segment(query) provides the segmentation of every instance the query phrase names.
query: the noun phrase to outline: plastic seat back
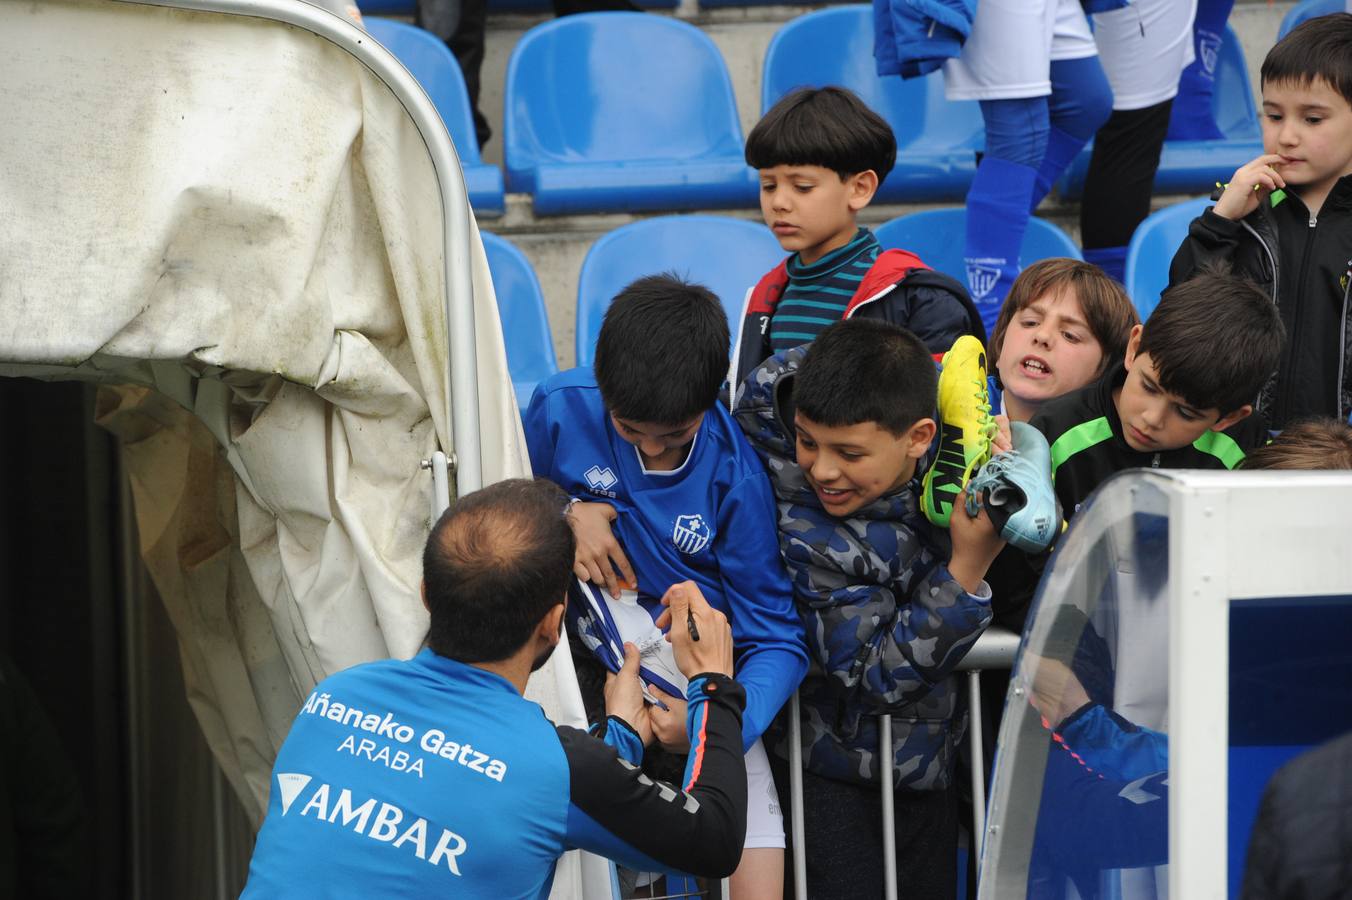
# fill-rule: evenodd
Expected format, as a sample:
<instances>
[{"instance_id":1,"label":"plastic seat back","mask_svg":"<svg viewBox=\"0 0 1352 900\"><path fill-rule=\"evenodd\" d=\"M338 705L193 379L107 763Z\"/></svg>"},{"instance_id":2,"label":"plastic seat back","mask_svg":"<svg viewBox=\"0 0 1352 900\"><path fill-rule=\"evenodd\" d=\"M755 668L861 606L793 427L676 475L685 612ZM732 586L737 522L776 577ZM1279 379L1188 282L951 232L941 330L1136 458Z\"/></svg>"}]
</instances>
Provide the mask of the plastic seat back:
<instances>
[{"instance_id":1,"label":"plastic seat back","mask_svg":"<svg viewBox=\"0 0 1352 900\"><path fill-rule=\"evenodd\" d=\"M839 85L850 89L891 125L899 148L896 167L880 187L878 198L887 202L963 199L976 169L975 152L984 146L984 129L978 102L945 100L942 71L916 79L881 78L874 72L872 11L868 5L850 5L820 10L798 17L781 27L767 48L762 77L762 113L794 88Z\"/></svg>"},{"instance_id":2,"label":"plastic seat back","mask_svg":"<svg viewBox=\"0 0 1352 900\"><path fill-rule=\"evenodd\" d=\"M558 367L544 300L538 279L530 263L519 249L504 239L488 232L480 232L494 287L510 371L520 408L525 409L537 384L558 372Z\"/></svg>"},{"instance_id":3,"label":"plastic seat back","mask_svg":"<svg viewBox=\"0 0 1352 900\"><path fill-rule=\"evenodd\" d=\"M966 210L961 208L917 212L894 219L875 229L875 236L884 247L910 250L934 269L954 278L964 285L968 284L964 259ZM1055 257L1083 258L1080 249L1062 229L1045 219L1030 217L1020 252L1020 264L1025 267L1038 260Z\"/></svg>"},{"instance_id":4,"label":"plastic seat back","mask_svg":"<svg viewBox=\"0 0 1352 900\"><path fill-rule=\"evenodd\" d=\"M1188 233L1189 224L1213 203L1207 198L1198 198L1169 206L1150 215L1137 227L1129 244L1125 265L1125 286L1142 320L1146 319L1158 303L1161 292L1168 286L1170 263Z\"/></svg>"},{"instance_id":5,"label":"plastic seat back","mask_svg":"<svg viewBox=\"0 0 1352 900\"><path fill-rule=\"evenodd\" d=\"M365 23L368 33L397 57L425 90L440 114L459 156L472 206L479 214L500 215L504 210L504 191L501 171L495 166L485 164L480 155L467 92L460 66L446 45L430 32L406 23L377 18L366 18Z\"/></svg>"},{"instance_id":6,"label":"plastic seat back","mask_svg":"<svg viewBox=\"0 0 1352 900\"><path fill-rule=\"evenodd\" d=\"M579 277L576 329L576 364L590 366L604 313L617 292L639 277L669 271L710 288L720 299L729 319L730 332L735 340L747 291L786 255L766 226L743 220L718 216L692 215L651 218L618 228L599 239L586 255Z\"/></svg>"},{"instance_id":7,"label":"plastic seat back","mask_svg":"<svg viewBox=\"0 0 1352 900\"><path fill-rule=\"evenodd\" d=\"M743 159L743 139L730 78L720 52L708 37L696 27L674 19L637 13L606 12L568 16L531 28L514 48L506 75L503 138L509 189L533 193L536 211L544 214L754 204L758 184Z\"/></svg>"},{"instance_id":8,"label":"plastic seat back","mask_svg":"<svg viewBox=\"0 0 1352 900\"><path fill-rule=\"evenodd\" d=\"M1302 0L1283 17L1278 34L1278 40L1286 36L1293 28L1309 19L1344 11L1344 0Z\"/></svg>"}]
</instances>

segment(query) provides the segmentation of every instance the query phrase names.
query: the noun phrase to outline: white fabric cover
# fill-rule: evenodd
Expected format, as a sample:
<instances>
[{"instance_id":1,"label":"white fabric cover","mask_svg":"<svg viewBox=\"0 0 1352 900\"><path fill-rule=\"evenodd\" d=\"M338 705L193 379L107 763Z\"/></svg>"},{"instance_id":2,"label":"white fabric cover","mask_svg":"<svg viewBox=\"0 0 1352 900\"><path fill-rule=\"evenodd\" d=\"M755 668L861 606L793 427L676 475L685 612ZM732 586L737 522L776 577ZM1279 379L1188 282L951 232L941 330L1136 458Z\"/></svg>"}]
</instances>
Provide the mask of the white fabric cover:
<instances>
[{"instance_id":1,"label":"white fabric cover","mask_svg":"<svg viewBox=\"0 0 1352 900\"><path fill-rule=\"evenodd\" d=\"M260 18L95 0L0 1L0 374L101 383L98 419L120 439L135 501L141 552L177 630L191 704L223 769L257 824L265 809L272 760L303 697L320 677L361 661L416 653L427 627L418 592L421 552L431 517L431 477L418 463L451 443L444 294L447 244L436 172L423 137L390 89L346 50L303 29ZM486 263L476 232L470 239L484 484L529 472ZM531 693L557 722L583 721L568 655L562 652L533 680Z\"/></svg>"}]
</instances>

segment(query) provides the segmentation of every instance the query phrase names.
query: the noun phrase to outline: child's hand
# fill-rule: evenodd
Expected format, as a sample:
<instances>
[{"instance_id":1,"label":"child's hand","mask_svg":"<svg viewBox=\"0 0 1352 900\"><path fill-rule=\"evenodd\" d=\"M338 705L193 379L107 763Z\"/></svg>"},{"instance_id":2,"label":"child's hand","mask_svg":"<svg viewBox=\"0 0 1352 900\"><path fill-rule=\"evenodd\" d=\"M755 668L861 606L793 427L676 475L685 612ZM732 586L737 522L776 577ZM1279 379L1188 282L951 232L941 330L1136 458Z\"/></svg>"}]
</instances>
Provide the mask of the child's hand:
<instances>
[{"instance_id":1,"label":"child's hand","mask_svg":"<svg viewBox=\"0 0 1352 900\"><path fill-rule=\"evenodd\" d=\"M989 567L1005 545L983 507L976 518L968 516L965 508L967 491L965 487L963 493L955 500L950 522L950 532L953 550L948 573L969 593L975 593L979 588Z\"/></svg>"},{"instance_id":2,"label":"child's hand","mask_svg":"<svg viewBox=\"0 0 1352 900\"><path fill-rule=\"evenodd\" d=\"M635 645L631 643L624 643L624 663L618 673L606 673L604 692L605 705L607 714L616 716L628 723L636 732L645 746L651 743L654 735L643 694L643 687L638 674L640 655Z\"/></svg>"},{"instance_id":3,"label":"child's hand","mask_svg":"<svg viewBox=\"0 0 1352 900\"><path fill-rule=\"evenodd\" d=\"M993 416L993 420L998 427L998 431L992 442L993 446L993 454L997 454L1007 452L1013 449L1012 434L1009 417L1003 414Z\"/></svg>"},{"instance_id":4,"label":"child's hand","mask_svg":"<svg viewBox=\"0 0 1352 900\"><path fill-rule=\"evenodd\" d=\"M1266 154L1248 163L1237 170L1214 207L1214 212L1218 215L1237 222L1256 209L1260 201L1264 201L1274 191L1285 186L1285 181L1277 170L1282 158L1280 154Z\"/></svg>"},{"instance_id":5,"label":"child's hand","mask_svg":"<svg viewBox=\"0 0 1352 900\"><path fill-rule=\"evenodd\" d=\"M603 586L612 598L618 598L622 587L636 588L637 584L633 571L609 525L616 519L616 510L607 503L578 502L571 505L567 517L576 538L574 573L579 579ZM623 586L616 574L616 568L624 581Z\"/></svg>"}]
</instances>

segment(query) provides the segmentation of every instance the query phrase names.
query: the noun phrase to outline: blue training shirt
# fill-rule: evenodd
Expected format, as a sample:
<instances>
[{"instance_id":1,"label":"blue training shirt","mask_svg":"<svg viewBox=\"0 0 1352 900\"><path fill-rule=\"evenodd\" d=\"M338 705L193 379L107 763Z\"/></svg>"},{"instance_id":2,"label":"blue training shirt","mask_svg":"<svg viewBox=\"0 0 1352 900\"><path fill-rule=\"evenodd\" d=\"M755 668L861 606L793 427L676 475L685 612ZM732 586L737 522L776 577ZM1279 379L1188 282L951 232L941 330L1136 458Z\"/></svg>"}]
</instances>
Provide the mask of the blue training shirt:
<instances>
[{"instance_id":1,"label":"blue training shirt","mask_svg":"<svg viewBox=\"0 0 1352 900\"><path fill-rule=\"evenodd\" d=\"M690 681L688 719L693 749L683 790L646 780L637 768L643 749L637 735L620 719L610 718L606 742L573 728L556 727L503 677L424 650L412 660L371 662L334 675L315 687L294 723L274 766L267 816L258 837L243 898L299 897L446 896L495 900L547 897L559 854L573 847L594 850L638 868L727 874L737 865L745 827L745 810L729 799L745 797L745 774L740 743L742 689L722 675L702 675Z\"/></svg>"},{"instance_id":2,"label":"blue training shirt","mask_svg":"<svg viewBox=\"0 0 1352 900\"><path fill-rule=\"evenodd\" d=\"M683 466L671 472L647 472L637 449L615 431L590 368L576 368L553 376L539 385L523 418L533 472L557 483L573 497L609 503L617 510L614 531L637 576L639 599L654 617L662 610L658 602L669 586L687 580L696 582L710 604L728 616L732 627L738 679L748 693L743 738L747 748L758 738L801 681L808 665L801 624L778 548L777 511L770 483L761 463L727 411L717 404L705 414Z\"/></svg>"}]
</instances>

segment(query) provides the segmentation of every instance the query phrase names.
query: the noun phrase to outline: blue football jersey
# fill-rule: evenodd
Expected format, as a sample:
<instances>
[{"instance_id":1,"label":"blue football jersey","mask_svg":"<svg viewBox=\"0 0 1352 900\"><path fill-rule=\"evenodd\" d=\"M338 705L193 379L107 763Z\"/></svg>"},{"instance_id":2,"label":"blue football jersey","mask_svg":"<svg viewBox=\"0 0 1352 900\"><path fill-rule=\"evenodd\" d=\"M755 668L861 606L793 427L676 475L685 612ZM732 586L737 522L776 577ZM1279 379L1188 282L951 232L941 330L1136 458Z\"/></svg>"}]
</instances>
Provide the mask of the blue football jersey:
<instances>
[{"instance_id":1,"label":"blue football jersey","mask_svg":"<svg viewBox=\"0 0 1352 900\"><path fill-rule=\"evenodd\" d=\"M557 483L574 498L610 503L618 513L613 529L637 576L640 600L656 618L659 599L673 583L695 581L711 605L725 613L731 621L737 658L737 678L748 694L744 736L748 747L754 742L800 682L807 665L801 626L778 548L777 512L769 481L757 456L723 407L715 405L705 415L683 464L674 471L647 471L637 449L615 432L591 370L580 367L554 376L539 385L524 416L525 433L534 473Z\"/></svg>"}]
</instances>

